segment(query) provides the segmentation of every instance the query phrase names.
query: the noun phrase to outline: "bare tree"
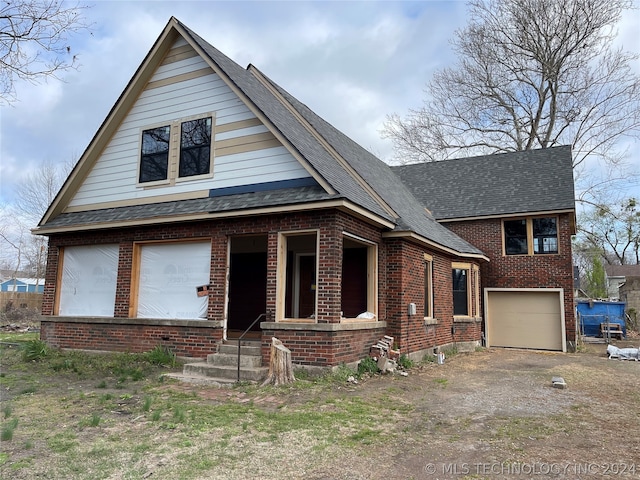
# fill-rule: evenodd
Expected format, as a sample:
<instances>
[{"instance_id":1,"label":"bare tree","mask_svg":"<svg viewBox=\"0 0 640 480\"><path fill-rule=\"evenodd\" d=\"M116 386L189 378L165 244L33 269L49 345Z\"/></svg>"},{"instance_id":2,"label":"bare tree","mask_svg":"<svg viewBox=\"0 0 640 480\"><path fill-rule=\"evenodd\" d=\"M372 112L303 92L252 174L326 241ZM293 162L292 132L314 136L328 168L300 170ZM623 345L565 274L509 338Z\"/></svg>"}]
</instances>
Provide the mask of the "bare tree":
<instances>
[{"instance_id":1,"label":"bare tree","mask_svg":"<svg viewBox=\"0 0 640 480\"><path fill-rule=\"evenodd\" d=\"M15 200L13 205L18 216L31 228L35 227L42 217L54 199L67 176L71 170L75 162L72 161L61 164L55 164L49 161L44 161L35 169L18 181L15 187Z\"/></svg>"},{"instance_id":2,"label":"bare tree","mask_svg":"<svg viewBox=\"0 0 640 480\"><path fill-rule=\"evenodd\" d=\"M395 114L388 117L382 135L393 140L398 159L404 163L439 160L456 156L509 152L562 145L572 145L575 166L581 165L588 158L596 157L613 166L627 154L616 146L624 136L640 138L640 78L629 66L639 56L613 48L617 25L624 11L633 6L630 0L471 0L468 26L454 33L452 44L459 61L455 66L438 71L425 89L426 97L421 108L410 111L405 119Z\"/></svg>"},{"instance_id":3,"label":"bare tree","mask_svg":"<svg viewBox=\"0 0 640 480\"><path fill-rule=\"evenodd\" d=\"M0 103L12 103L16 100L14 83L16 79L24 80L36 83L43 79L55 77L58 73L77 66L77 55L71 50L70 39L73 35L88 29L88 25L82 15L82 10L88 7L78 4L70 5L60 0L4 0L0 6Z\"/></svg>"},{"instance_id":4,"label":"bare tree","mask_svg":"<svg viewBox=\"0 0 640 480\"><path fill-rule=\"evenodd\" d=\"M44 274L46 263L46 252L47 242L44 237L32 235L29 230L36 226L53 200L73 166L74 162L70 161L60 164L54 164L50 162L44 162L37 168L17 182L15 190L15 199L11 206L0 209L0 249L3 253L2 261L12 266L15 272L26 270L37 278L41 278Z\"/></svg>"},{"instance_id":5,"label":"bare tree","mask_svg":"<svg viewBox=\"0 0 640 480\"><path fill-rule=\"evenodd\" d=\"M640 264L640 210L637 200L632 197L614 202L603 201L580 215L578 230L578 240L585 250L598 253L602 260L608 264Z\"/></svg>"}]
</instances>

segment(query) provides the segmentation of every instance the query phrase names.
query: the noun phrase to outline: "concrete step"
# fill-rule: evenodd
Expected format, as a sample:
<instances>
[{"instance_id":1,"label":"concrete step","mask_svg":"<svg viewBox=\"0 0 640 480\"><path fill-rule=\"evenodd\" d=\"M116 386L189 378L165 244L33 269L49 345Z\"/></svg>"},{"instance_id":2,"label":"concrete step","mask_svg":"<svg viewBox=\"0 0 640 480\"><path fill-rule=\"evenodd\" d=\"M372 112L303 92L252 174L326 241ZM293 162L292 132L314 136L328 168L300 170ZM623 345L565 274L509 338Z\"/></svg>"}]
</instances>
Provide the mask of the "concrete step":
<instances>
[{"instance_id":1,"label":"concrete step","mask_svg":"<svg viewBox=\"0 0 640 480\"><path fill-rule=\"evenodd\" d=\"M222 353L211 354L207 355L207 363L218 366L232 366L237 368L238 360L237 352L232 354ZM249 367L249 368L262 366L262 360L261 356L241 354L240 359L240 364L241 368Z\"/></svg>"},{"instance_id":2,"label":"concrete step","mask_svg":"<svg viewBox=\"0 0 640 480\"><path fill-rule=\"evenodd\" d=\"M161 376L170 379L196 385L203 385L222 388L232 386L236 381L235 377L234 379L211 377L199 374L189 374L175 372L171 373L166 373Z\"/></svg>"},{"instance_id":3,"label":"concrete step","mask_svg":"<svg viewBox=\"0 0 640 480\"><path fill-rule=\"evenodd\" d=\"M261 349L260 342L245 342L241 344L241 355L246 355L261 356ZM227 343L220 345L218 351L219 353L228 354L233 354L237 355L237 343L232 340Z\"/></svg>"},{"instance_id":4,"label":"concrete step","mask_svg":"<svg viewBox=\"0 0 640 480\"><path fill-rule=\"evenodd\" d=\"M237 366L229 366L213 365L206 362L186 363L183 368L183 374L188 376L197 375L201 375L214 378L227 379L235 382L237 378ZM240 369L240 381L259 381L265 379L268 372L268 367L245 367Z\"/></svg>"}]
</instances>

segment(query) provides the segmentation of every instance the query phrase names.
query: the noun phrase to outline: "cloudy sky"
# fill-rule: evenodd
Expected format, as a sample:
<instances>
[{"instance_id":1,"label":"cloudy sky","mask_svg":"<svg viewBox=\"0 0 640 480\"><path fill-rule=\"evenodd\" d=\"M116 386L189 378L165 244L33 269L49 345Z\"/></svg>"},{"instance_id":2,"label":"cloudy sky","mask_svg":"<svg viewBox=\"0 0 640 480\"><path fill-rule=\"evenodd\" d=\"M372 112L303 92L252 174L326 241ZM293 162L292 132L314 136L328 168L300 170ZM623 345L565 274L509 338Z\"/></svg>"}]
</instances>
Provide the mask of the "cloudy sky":
<instances>
[{"instance_id":1,"label":"cloudy sky","mask_svg":"<svg viewBox=\"0 0 640 480\"><path fill-rule=\"evenodd\" d=\"M172 14L243 67L253 64L328 121L384 160L392 161L391 141L381 139L380 134L386 115L393 113L405 114L409 108L421 106L425 84L435 70L450 64L454 60L448 45L454 31L467 23L465 1L445 0L368 2L238 1L111 1L93 1L85 14L92 24L92 34L73 38L71 52L79 56L80 68L63 75L63 82L53 81L37 85L17 84L18 103L10 107L0 106L0 204L13 201L13 184L32 168L45 161L63 164L78 159ZM621 27L620 40L625 49L640 52L638 37L640 20L636 12L627 16ZM640 172L640 143L636 143L635 160Z\"/></svg>"}]
</instances>

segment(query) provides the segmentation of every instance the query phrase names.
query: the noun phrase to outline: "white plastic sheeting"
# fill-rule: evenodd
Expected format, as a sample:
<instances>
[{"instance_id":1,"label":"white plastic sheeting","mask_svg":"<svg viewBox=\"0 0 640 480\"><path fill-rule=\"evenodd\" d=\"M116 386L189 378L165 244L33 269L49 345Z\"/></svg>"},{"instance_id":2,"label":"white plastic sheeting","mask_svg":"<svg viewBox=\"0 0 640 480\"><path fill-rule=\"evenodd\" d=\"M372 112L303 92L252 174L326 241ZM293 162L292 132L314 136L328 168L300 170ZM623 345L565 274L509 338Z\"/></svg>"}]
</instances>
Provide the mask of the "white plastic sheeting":
<instances>
[{"instance_id":1,"label":"white plastic sheeting","mask_svg":"<svg viewBox=\"0 0 640 480\"><path fill-rule=\"evenodd\" d=\"M197 296L196 288L209 283L211 256L211 244L207 242L189 242L187 243L176 243L145 245L141 247L140 272L137 317L144 318L197 319L207 317L208 296L201 297Z\"/></svg>"},{"instance_id":2,"label":"white plastic sheeting","mask_svg":"<svg viewBox=\"0 0 640 480\"><path fill-rule=\"evenodd\" d=\"M66 316L113 316L115 299L119 249L118 245L100 245L98 246L85 246L65 247L63 252L63 266L61 288L59 298L59 315Z\"/></svg>"}]
</instances>

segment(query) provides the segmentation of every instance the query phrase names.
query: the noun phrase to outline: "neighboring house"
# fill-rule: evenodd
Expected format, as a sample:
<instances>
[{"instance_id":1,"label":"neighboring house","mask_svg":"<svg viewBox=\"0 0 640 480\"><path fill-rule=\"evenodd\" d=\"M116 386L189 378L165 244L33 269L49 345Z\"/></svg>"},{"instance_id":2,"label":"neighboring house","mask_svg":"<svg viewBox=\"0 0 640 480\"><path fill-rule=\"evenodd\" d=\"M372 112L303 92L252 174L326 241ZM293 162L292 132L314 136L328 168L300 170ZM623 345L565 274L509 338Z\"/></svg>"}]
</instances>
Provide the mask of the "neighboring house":
<instances>
[{"instance_id":1,"label":"neighboring house","mask_svg":"<svg viewBox=\"0 0 640 480\"><path fill-rule=\"evenodd\" d=\"M640 317L640 276L632 276L630 275L625 278L625 283L621 285L619 289L620 299L621 302L625 302L626 306L626 311L635 326L640 326L637 322Z\"/></svg>"},{"instance_id":2,"label":"neighboring house","mask_svg":"<svg viewBox=\"0 0 640 480\"><path fill-rule=\"evenodd\" d=\"M0 291L5 292L17 292L40 293L44 293L44 279L26 278L17 278L13 279L8 279L0 283Z\"/></svg>"},{"instance_id":3,"label":"neighboring house","mask_svg":"<svg viewBox=\"0 0 640 480\"><path fill-rule=\"evenodd\" d=\"M569 146L396 167L392 168L439 222L481 250L491 260L481 268L484 297L485 329L487 345L558 350L564 350L566 341L573 342L576 334L573 295L574 282L572 264L571 237L575 232L575 207L571 152Z\"/></svg>"},{"instance_id":4,"label":"neighboring house","mask_svg":"<svg viewBox=\"0 0 640 480\"><path fill-rule=\"evenodd\" d=\"M385 164L308 109L253 66L240 67L177 20L172 18L98 131L34 232L50 237L40 337L53 346L99 350L146 351L161 343L183 357L204 357L257 321L250 334L261 339L264 360L273 335L284 342L296 364L323 367L359 361L385 334L394 337L394 346L416 358L448 344L471 350L482 341L483 302L480 286L503 287L504 282L488 283L480 273L486 269L492 279L500 278L491 270L490 254L436 221L393 171ZM557 257L557 270L567 271L571 295L571 263L565 245L572 218L569 211L550 214L557 222L556 246L562 254L525 255L531 265ZM564 282L536 277L529 282L532 287L546 287L556 300ZM566 340L576 338L572 315L564 314ZM552 149L565 163L569 149ZM541 249L550 249L549 224ZM565 336L551 349L564 350ZM500 231L491 242L502 244Z\"/></svg>"},{"instance_id":5,"label":"neighboring house","mask_svg":"<svg viewBox=\"0 0 640 480\"><path fill-rule=\"evenodd\" d=\"M613 300L621 300L619 289L626 281L626 277L635 276L640 276L640 265L605 265L605 272L606 276L605 280L606 284L608 297Z\"/></svg>"}]
</instances>

